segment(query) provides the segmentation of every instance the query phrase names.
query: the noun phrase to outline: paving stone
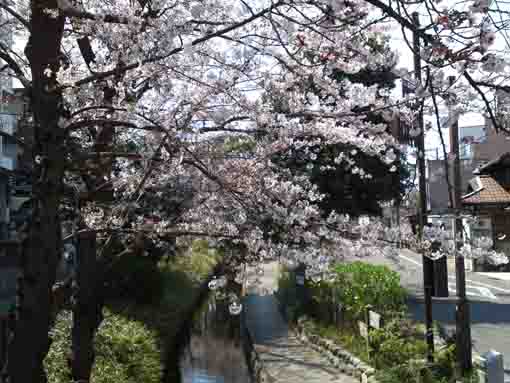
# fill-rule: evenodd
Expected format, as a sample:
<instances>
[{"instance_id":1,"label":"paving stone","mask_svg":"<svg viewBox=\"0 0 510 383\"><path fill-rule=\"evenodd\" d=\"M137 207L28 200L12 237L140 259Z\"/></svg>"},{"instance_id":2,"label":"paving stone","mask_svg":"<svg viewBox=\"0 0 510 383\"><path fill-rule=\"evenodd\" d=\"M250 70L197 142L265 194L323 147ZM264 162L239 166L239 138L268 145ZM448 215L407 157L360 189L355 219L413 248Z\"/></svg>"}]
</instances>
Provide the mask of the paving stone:
<instances>
[{"instance_id":1,"label":"paving stone","mask_svg":"<svg viewBox=\"0 0 510 383\"><path fill-rule=\"evenodd\" d=\"M356 383L360 381L348 375L338 369L328 360L329 358L316 351L306 344L301 342L299 337L290 332L278 309L278 303L274 296L261 294L263 291L275 291L277 276L277 263L263 264L264 274L261 278L262 283L251 289L249 295L245 297L244 303L246 323L252 337L255 348L262 362L265 372L270 376L273 383L296 383L307 382L314 383Z\"/></svg>"}]
</instances>

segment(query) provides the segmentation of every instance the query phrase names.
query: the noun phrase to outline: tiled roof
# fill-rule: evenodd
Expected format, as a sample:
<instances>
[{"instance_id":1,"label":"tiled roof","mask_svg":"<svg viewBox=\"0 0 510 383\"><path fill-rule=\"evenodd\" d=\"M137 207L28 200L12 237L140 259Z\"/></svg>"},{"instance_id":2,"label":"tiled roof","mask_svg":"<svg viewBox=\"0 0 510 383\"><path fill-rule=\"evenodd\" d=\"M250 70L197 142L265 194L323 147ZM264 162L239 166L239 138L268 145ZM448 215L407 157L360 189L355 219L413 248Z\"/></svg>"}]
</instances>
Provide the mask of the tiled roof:
<instances>
[{"instance_id":1,"label":"tiled roof","mask_svg":"<svg viewBox=\"0 0 510 383\"><path fill-rule=\"evenodd\" d=\"M469 182L474 191L462 197L462 203L466 205L489 204L503 204L510 203L510 193L505 190L495 179L487 175L481 175L474 178Z\"/></svg>"}]
</instances>

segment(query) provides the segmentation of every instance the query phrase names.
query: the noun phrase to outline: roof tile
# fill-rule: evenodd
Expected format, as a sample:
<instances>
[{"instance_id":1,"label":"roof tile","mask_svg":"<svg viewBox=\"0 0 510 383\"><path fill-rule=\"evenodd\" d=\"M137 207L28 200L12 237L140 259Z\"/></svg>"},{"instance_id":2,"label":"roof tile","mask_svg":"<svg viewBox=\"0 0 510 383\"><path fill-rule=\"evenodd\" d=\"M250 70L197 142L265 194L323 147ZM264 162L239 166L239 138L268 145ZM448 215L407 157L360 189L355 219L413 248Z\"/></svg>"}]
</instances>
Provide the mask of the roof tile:
<instances>
[{"instance_id":1,"label":"roof tile","mask_svg":"<svg viewBox=\"0 0 510 383\"><path fill-rule=\"evenodd\" d=\"M481 175L470 181L471 185L477 184L481 186L480 188L462 197L462 203L466 205L491 204L501 204L510 203L510 193L505 190L495 179L487 175Z\"/></svg>"}]
</instances>

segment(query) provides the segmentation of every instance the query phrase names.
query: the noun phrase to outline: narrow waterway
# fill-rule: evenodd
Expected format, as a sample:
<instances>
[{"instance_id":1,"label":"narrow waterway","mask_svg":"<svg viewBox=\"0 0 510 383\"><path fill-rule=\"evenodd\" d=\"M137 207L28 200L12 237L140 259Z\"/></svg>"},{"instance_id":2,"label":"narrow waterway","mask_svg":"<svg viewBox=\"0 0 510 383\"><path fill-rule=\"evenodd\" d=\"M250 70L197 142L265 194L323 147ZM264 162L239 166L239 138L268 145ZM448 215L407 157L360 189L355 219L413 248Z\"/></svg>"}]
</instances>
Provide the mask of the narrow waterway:
<instances>
[{"instance_id":1,"label":"narrow waterway","mask_svg":"<svg viewBox=\"0 0 510 383\"><path fill-rule=\"evenodd\" d=\"M180 358L179 363L181 375L181 383L250 383L251 381L242 346L240 328L240 315L232 316L229 312L227 294L223 291L211 291L209 298L194 316L193 322L190 327L187 341Z\"/></svg>"}]
</instances>

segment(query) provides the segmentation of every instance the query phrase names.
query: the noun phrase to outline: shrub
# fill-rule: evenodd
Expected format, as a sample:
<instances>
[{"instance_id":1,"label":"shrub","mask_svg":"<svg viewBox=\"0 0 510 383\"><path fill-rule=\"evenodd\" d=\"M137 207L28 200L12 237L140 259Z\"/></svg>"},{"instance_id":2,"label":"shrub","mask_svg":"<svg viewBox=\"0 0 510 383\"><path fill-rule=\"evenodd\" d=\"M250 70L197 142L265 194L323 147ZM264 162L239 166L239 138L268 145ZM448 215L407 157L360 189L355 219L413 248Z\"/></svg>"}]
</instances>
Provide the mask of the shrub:
<instances>
[{"instance_id":1,"label":"shrub","mask_svg":"<svg viewBox=\"0 0 510 383\"><path fill-rule=\"evenodd\" d=\"M351 311L354 316L360 316L369 304L375 310L383 314L391 312L398 312L403 310L406 296L405 290L400 284L400 278L397 272L392 271L387 266L375 265L359 262L346 264L341 264L335 267L335 278L333 286L338 299L344 306L347 310Z\"/></svg>"},{"instance_id":2,"label":"shrub","mask_svg":"<svg viewBox=\"0 0 510 383\"><path fill-rule=\"evenodd\" d=\"M140 382L149 383L155 383L160 381L162 373L161 368L161 356L157 344L157 334L149 329L141 322L132 320L119 315L113 314L107 311L96 337L96 361L93 372L93 383L128 382L136 383Z\"/></svg>"},{"instance_id":3,"label":"shrub","mask_svg":"<svg viewBox=\"0 0 510 383\"><path fill-rule=\"evenodd\" d=\"M222 250L220 249L211 248L206 240L194 240L190 249L191 251L175 259L171 268L184 272L190 276L192 276L195 281L201 280L207 276L222 257Z\"/></svg>"},{"instance_id":4,"label":"shrub","mask_svg":"<svg viewBox=\"0 0 510 383\"><path fill-rule=\"evenodd\" d=\"M380 383L418 383L418 377L415 371L410 370L407 365L402 365L387 369L383 371L378 371L376 375L377 381Z\"/></svg>"},{"instance_id":5,"label":"shrub","mask_svg":"<svg viewBox=\"0 0 510 383\"><path fill-rule=\"evenodd\" d=\"M370 331L370 344L372 352L374 366L379 369L383 369L404 364L413 359L420 359L425 357L427 348L426 342L420 339L404 337L398 330L398 322L396 321L397 326L392 326Z\"/></svg>"},{"instance_id":6,"label":"shrub","mask_svg":"<svg viewBox=\"0 0 510 383\"><path fill-rule=\"evenodd\" d=\"M157 334L142 323L105 310L105 317L95 338L95 348L96 358L91 377L91 383L136 383L140 382L149 383L159 383L162 375L160 350L157 345ZM66 358L71 346L71 341L70 337L72 324L72 315L70 311L62 311L58 316L51 335L53 341L45 361L45 365L49 383L69 383L70 373Z\"/></svg>"},{"instance_id":7,"label":"shrub","mask_svg":"<svg viewBox=\"0 0 510 383\"><path fill-rule=\"evenodd\" d=\"M439 376L448 376L446 377L454 376L455 372L456 354L456 347L455 342L442 349L436 352L435 357L433 368L434 373Z\"/></svg>"}]
</instances>

